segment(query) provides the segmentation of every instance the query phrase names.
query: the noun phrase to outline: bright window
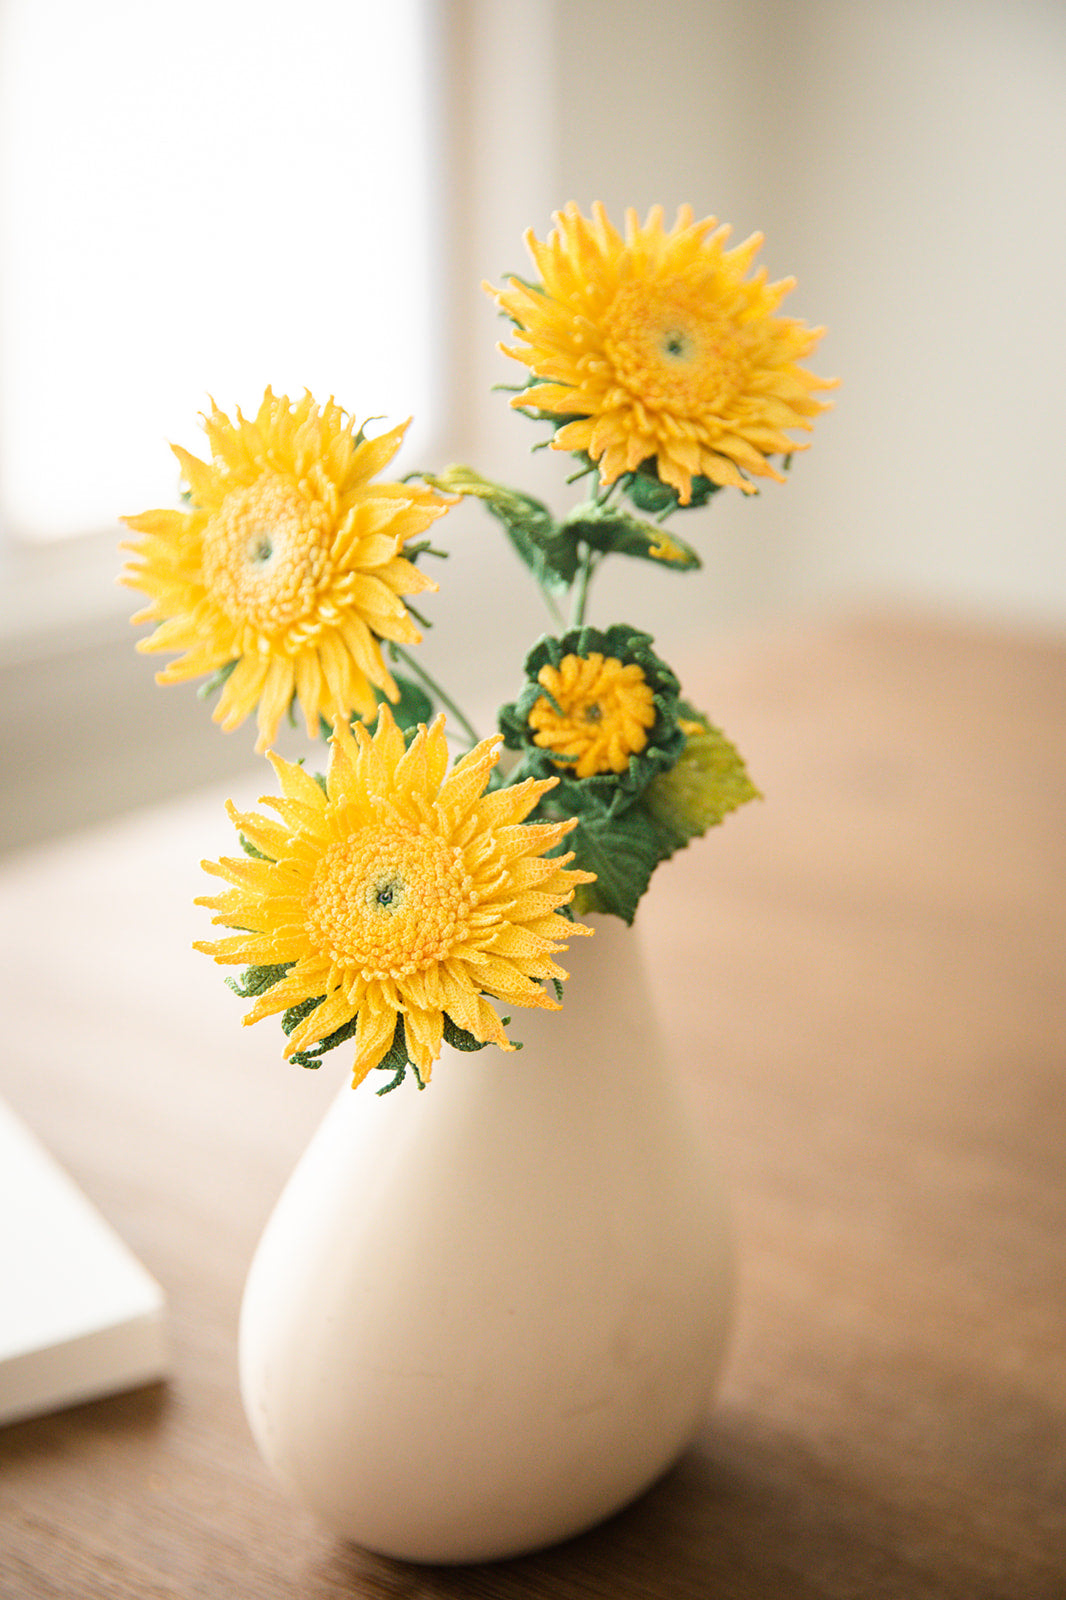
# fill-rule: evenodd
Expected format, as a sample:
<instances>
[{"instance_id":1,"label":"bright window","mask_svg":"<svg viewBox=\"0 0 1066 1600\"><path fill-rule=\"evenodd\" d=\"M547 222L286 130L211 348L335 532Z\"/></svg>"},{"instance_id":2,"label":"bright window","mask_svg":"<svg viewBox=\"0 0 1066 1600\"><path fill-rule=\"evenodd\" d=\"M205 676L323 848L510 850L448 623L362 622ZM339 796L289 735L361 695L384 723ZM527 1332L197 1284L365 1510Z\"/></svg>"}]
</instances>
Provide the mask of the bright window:
<instances>
[{"instance_id":1,"label":"bright window","mask_svg":"<svg viewBox=\"0 0 1066 1600\"><path fill-rule=\"evenodd\" d=\"M175 502L176 470L167 440L202 450L196 417L212 397L224 408L254 409L264 387L330 396L357 415L417 416L410 442L425 439L432 393L430 291L436 263L431 220L428 0L178 0L167 6L136 0L0 0L0 521L7 537L41 542L113 525L119 513Z\"/></svg>"}]
</instances>

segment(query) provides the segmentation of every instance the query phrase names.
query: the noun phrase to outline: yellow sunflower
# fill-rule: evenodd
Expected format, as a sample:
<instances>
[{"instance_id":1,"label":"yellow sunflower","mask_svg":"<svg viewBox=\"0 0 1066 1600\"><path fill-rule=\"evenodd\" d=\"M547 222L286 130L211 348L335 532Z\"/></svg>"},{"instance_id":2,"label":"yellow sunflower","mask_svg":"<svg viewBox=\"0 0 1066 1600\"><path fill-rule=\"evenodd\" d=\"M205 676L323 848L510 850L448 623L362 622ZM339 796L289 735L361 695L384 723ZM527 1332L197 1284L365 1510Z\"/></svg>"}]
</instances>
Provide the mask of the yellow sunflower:
<instances>
[{"instance_id":1,"label":"yellow sunflower","mask_svg":"<svg viewBox=\"0 0 1066 1600\"><path fill-rule=\"evenodd\" d=\"M611 810L627 804L644 790L653 775L675 764L685 740L678 723L680 683L671 668L652 650L652 637L623 623L601 631L585 624L558 637L542 636L525 660L526 683L517 699L499 709L499 724L508 748L522 750L521 771L540 778L559 773L565 788L552 802L565 811L572 803L571 789L580 786Z\"/></svg>"},{"instance_id":2,"label":"yellow sunflower","mask_svg":"<svg viewBox=\"0 0 1066 1600\"><path fill-rule=\"evenodd\" d=\"M244 1019L247 1024L322 996L294 1030L285 1053L290 1056L355 1023L354 1085L383 1060L393 1043L398 1017L403 1019L408 1057L424 1082L441 1050L445 1018L483 1043L513 1049L486 994L512 1006L558 1009L541 984L567 975L552 959L570 936L592 931L557 914L594 875L566 868L572 855L544 858L576 825L573 819L544 824L523 822L555 780L533 780L483 793L499 752L499 737L478 744L449 771L443 718L419 730L408 750L387 707L382 706L373 738L362 724L336 723L325 790L304 769L271 755L283 796L265 799L282 821L229 809L232 821L263 859L204 862L204 869L234 886L220 896L197 901L215 911L214 922L243 931L195 946L221 963L287 966L289 970L262 993Z\"/></svg>"},{"instance_id":3,"label":"yellow sunflower","mask_svg":"<svg viewBox=\"0 0 1066 1600\"><path fill-rule=\"evenodd\" d=\"M579 779L606 772L621 773L627 770L630 756L644 750L657 715L654 693L641 667L594 651L585 656L572 653L564 656L557 667L547 664L540 668L537 681L548 692L536 700L527 717L535 746L552 752L560 765Z\"/></svg>"},{"instance_id":4,"label":"yellow sunflower","mask_svg":"<svg viewBox=\"0 0 1066 1600\"><path fill-rule=\"evenodd\" d=\"M745 277L763 239L757 234L730 250L724 248L730 230L711 217L695 223L690 207L680 207L674 229L664 232L661 207L652 208L643 226L629 209L624 239L611 224L602 206L595 204L589 221L572 202L555 217L556 226L543 244L530 231L525 238L541 282L532 286L512 277L504 290L485 285L515 323L517 347L499 346L541 381L513 398L511 404L574 419L559 426L552 440L554 448L587 454L596 463L604 485L653 462L660 479L677 491L681 505L690 503L694 477L755 492L746 475L782 478L767 457L797 450L785 429L811 429L811 419L827 407L812 392L835 386L797 366L825 331L774 313L795 280L767 283L765 269Z\"/></svg>"},{"instance_id":5,"label":"yellow sunflower","mask_svg":"<svg viewBox=\"0 0 1066 1600\"><path fill-rule=\"evenodd\" d=\"M235 423L215 407L204 421L212 456L208 463L173 445L190 492L187 510L153 510L123 520L144 538L124 544L135 553L119 580L150 595L152 602L132 619L160 623L138 649L184 651L157 675L157 682L172 683L231 667L213 717L229 732L258 707L258 750L272 743L281 717L297 696L311 737L318 737L320 715L373 718L377 705L372 685L395 701L399 690L384 661L379 640L417 644L420 634L400 597L438 588L403 554L404 545L446 512L451 502L425 487L371 480L387 466L400 446L407 424L368 440L332 399L320 408L309 394L296 402L267 390L254 420L237 413Z\"/></svg>"}]
</instances>

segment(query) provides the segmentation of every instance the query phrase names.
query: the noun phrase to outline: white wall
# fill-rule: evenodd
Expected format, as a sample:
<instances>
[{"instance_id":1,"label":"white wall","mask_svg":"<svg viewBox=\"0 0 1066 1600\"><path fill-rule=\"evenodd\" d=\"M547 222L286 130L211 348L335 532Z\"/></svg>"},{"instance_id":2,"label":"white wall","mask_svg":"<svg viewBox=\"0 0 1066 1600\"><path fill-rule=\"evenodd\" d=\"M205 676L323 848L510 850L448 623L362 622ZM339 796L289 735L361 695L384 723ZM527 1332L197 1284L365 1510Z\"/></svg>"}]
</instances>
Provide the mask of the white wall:
<instances>
[{"instance_id":1,"label":"white wall","mask_svg":"<svg viewBox=\"0 0 1066 1600\"><path fill-rule=\"evenodd\" d=\"M794 249L805 304L831 324L825 358L845 379L835 415L804 465L803 491L774 501L772 521L785 547L790 587L809 596L843 589L911 597L988 614L1066 628L1066 483L1062 429L1066 392L1066 8L1052 0L914 0L852 5L817 0L799 7L775 3L767 9L792 22L798 57L791 87L780 81L771 139L784 145L792 129L804 153L788 163L775 204Z\"/></svg>"},{"instance_id":2,"label":"white wall","mask_svg":"<svg viewBox=\"0 0 1066 1600\"><path fill-rule=\"evenodd\" d=\"M626 205L690 203L735 225L737 239L761 228L770 275L800 278L784 309L830 329L811 367L843 378L835 409L820 420L785 489L770 485L755 502L722 496L706 513L676 522L707 553L708 573L686 581L664 573L641 598L654 627L693 632L719 620L850 598L911 602L997 619L1066 630L1066 491L1060 435L1066 402L1066 7L1053 0L712 0L506 1L484 8L496 37L481 39L488 117L475 136L486 175L469 281L525 266L518 234L530 222L542 237L554 206L602 199L616 218ZM524 456L533 428L506 413L503 397L474 395L469 441L482 467L565 499L561 458ZM478 351L472 379L509 381L503 357L486 377L486 351L495 331L490 309L479 307L467 324ZM631 573L621 573L601 599L631 607ZM536 87L544 62L553 63L553 85ZM491 583L505 583L492 556Z\"/></svg>"}]
</instances>

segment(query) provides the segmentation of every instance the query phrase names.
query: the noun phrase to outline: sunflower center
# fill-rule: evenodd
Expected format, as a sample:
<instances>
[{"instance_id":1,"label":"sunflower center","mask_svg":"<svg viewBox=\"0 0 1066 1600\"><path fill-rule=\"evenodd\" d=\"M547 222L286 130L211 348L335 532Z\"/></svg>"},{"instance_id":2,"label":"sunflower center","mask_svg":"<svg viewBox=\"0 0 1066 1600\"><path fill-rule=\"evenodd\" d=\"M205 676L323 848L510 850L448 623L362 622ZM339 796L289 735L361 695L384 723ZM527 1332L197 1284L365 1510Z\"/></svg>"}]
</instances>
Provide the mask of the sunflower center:
<instances>
[{"instance_id":1,"label":"sunflower center","mask_svg":"<svg viewBox=\"0 0 1066 1600\"><path fill-rule=\"evenodd\" d=\"M528 718L536 746L552 751L555 764L582 779L598 773L626 771L630 755L642 752L656 716L653 692L640 666L594 652L585 657L574 654L564 656L557 669L547 664L539 670L538 681L547 693L536 701Z\"/></svg>"},{"instance_id":2,"label":"sunflower center","mask_svg":"<svg viewBox=\"0 0 1066 1600\"><path fill-rule=\"evenodd\" d=\"M311 879L306 902L306 930L315 948L337 966L362 973L367 979L400 978L445 960L466 933L469 916L478 898L461 849L425 832L382 826L362 829L326 849Z\"/></svg>"},{"instance_id":3,"label":"sunflower center","mask_svg":"<svg viewBox=\"0 0 1066 1600\"><path fill-rule=\"evenodd\" d=\"M618 383L632 398L654 409L691 414L724 410L743 385L747 367L746 343L740 326L713 303L712 295L685 281L676 280L655 284L631 282L622 286L604 316L604 347Z\"/></svg>"},{"instance_id":4,"label":"sunflower center","mask_svg":"<svg viewBox=\"0 0 1066 1600\"><path fill-rule=\"evenodd\" d=\"M307 498L291 480L274 473L265 473L252 485L229 492L204 529L202 567L206 589L231 620L238 625L248 624L267 636L278 635L313 611L324 574L332 531L326 506Z\"/></svg>"}]
</instances>

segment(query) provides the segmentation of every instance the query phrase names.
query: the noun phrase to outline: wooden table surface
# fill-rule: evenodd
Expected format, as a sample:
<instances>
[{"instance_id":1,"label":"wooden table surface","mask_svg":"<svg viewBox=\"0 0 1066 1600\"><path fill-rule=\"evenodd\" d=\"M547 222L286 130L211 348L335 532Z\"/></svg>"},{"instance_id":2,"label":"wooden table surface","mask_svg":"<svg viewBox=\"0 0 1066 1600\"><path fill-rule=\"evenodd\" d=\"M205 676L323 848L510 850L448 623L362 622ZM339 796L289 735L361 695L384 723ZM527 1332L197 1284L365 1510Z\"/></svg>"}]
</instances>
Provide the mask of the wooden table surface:
<instances>
[{"instance_id":1,"label":"wooden table surface","mask_svg":"<svg viewBox=\"0 0 1066 1600\"><path fill-rule=\"evenodd\" d=\"M170 1298L174 1375L169 1383L0 1430L0 1595L24 1599L113 1597L575 1597L758 1600L1060 1600L1066 1589L1066 648L919 619L856 618L792 624L719 647L688 667L687 688L738 739L767 798L662 869L637 921L734 1200L741 1251L740 1321L720 1396L691 1452L647 1497L600 1529L542 1555L481 1568L421 1568L393 1563L339 1544L283 1499L257 1458L239 1407L234 1328L244 1272L271 1203L338 1084L339 1066L312 1075L283 1065L273 1023L246 1030L216 968L187 947L205 931L199 858L232 848L219 791L138 815L0 864L3 1024L1 1087L164 1285ZM270 788L266 770L235 791L241 799Z\"/></svg>"}]
</instances>

